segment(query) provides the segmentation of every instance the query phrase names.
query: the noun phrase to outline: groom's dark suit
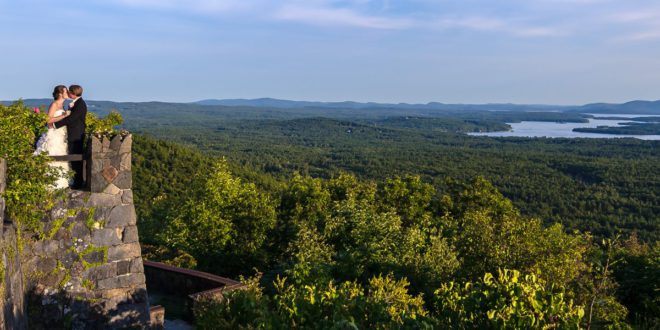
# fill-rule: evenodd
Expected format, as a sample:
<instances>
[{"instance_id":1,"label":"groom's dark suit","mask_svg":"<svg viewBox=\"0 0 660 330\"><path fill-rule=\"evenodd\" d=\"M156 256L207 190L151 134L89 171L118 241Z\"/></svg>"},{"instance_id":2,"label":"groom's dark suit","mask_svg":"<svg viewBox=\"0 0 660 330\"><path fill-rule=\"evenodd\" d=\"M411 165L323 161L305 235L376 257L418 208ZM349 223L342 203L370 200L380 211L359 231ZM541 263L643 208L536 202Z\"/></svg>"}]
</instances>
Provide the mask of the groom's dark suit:
<instances>
[{"instance_id":1,"label":"groom's dark suit","mask_svg":"<svg viewBox=\"0 0 660 330\"><path fill-rule=\"evenodd\" d=\"M85 102L82 98L78 98L75 102L73 107L69 109L72 113L69 116L54 124L57 128L67 126L68 154L83 154L83 142L86 126L86 122L87 106ZM82 161L71 162L71 169L75 172L74 181L74 187L80 188L84 185L83 174L83 165Z\"/></svg>"}]
</instances>

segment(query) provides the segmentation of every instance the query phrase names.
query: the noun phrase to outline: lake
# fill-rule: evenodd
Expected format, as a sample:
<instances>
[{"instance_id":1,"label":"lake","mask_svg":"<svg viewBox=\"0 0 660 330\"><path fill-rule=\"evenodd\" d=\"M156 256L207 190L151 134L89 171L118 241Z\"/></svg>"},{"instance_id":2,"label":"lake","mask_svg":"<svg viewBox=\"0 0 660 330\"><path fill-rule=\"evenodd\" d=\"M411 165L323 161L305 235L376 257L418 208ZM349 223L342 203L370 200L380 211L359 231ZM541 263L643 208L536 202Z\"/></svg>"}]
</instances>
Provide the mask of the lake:
<instances>
[{"instance_id":1,"label":"lake","mask_svg":"<svg viewBox=\"0 0 660 330\"><path fill-rule=\"evenodd\" d=\"M539 137L562 138L624 138L629 137L646 140L660 140L660 135L623 135L574 132L573 128L605 126L621 126L620 122L630 122L630 120L624 118L640 117L657 117L657 115L617 114L589 114L598 117L622 117L622 119L613 120L593 119L589 118L589 123L567 123L547 122L525 121L518 123L507 123L513 128L509 131L492 132L482 133L468 133L469 135L476 136L507 137Z\"/></svg>"}]
</instances>

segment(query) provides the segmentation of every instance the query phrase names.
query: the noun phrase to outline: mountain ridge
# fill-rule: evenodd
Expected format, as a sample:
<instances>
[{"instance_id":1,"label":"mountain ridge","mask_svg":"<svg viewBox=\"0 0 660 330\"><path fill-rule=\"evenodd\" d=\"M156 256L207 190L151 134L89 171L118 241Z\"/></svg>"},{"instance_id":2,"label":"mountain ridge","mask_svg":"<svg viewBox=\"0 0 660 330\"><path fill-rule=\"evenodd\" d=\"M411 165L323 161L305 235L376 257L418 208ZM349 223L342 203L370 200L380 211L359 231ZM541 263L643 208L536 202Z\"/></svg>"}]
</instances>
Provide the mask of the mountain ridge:
<instances>
[{"instance_id":1,"label":"mountain ridge","mask_svg":"<svg viewBox=\"0 0 660 330\"><path fill-rule=\"evenodd\" d=\"M190 103L199 105L267 107L278 108L341 108L358 109L381 108L406 109L449 110L480 110L503 111L561 111L607 113L613 113L619 111L625 113L654 114L660 114L660 100L651 101L643 100L635 100L622 103L590 103L582 105L523 104L507 103L462 104L453 104L437 102L419 103L388 103L347 101L335 102L305 101L300 101L271 98L258 98L256 99L206 99Z\"/></svg>"},{"instance_id":2,"label":"mountain ridge","mask_svg":"<svg viewBox=\"0 0 660 330\"><path fill-rule=\"evenodd\" d=\"M590 103L582 105L521 104L507 103L461 104L453 104L437 102L419 103L387 103L346 101L336 102L300 101L270 98L258 98L256 99L208 99L192 102L164 102L160 101L126 102L87 100L91 107L97 106L128 105L168 105L222 107L240 107L282 109L368 110L373 109L461 111L537 111L612 114L616 113L625 114L647 114L660 115L660 100L651 101L643 100L634 100L622 103ZM42 99L24 99L25 104L29 106L36 106L48 104L52 100L44 98ZM14 101L0 101L3 104L9 104Z\"/></svg>"}]
</instances>

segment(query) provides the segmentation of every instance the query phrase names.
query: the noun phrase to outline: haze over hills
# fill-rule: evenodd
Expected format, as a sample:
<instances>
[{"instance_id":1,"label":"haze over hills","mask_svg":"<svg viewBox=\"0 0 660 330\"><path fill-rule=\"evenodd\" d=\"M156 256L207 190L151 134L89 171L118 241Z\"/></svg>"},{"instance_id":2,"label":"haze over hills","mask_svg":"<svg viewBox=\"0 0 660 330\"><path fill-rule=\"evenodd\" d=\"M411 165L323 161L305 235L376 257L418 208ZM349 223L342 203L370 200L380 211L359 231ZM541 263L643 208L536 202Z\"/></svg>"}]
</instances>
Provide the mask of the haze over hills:
<instances>
[{"instance_id":1,"label":"haze over hills","mask_svg":"<svg viewBox=\"0 0 660 330\"><path fill-rule=\"evenodd\" d=\"M333 102L303 101L286 100L270 98L259 98L257 99L210 99L198 101L192 103L203 105L239 106L260 107L287 108L331 108L354 109L381 109L385 108L394 109L422 109L445 110L482 110L523 111L532 109L545 111L552 110L556 111L563 110L571 106L541 105L523 105L507 103L505 104L448 104L436 102L431 102L423 104L397 103L357 102L353 101Z\"/></svg>"},{"instance_id":2,"label":"haze over hills","mask_svg":"<svg viewBox=\"0 0 660 330\"><path fill-rule=\"evenodd\" d=\"M357 102L351 101L335 102L298 101L269 98L259 98L257 99L209 99L193 102L195 104L204 105L227 106L265 107L276 108L330 108L353 109L423 109L442 110L511 111L564 111L579 112L612 113L655 114L660 114L660 100L654 101L636 100L620 104L606 103L593 103L584 105L564 106L558 105L502 103L484 104L448 104L437 102L431 102L423 104L397 103Z\"/></svg>"},{"instance_id":3,"label":"haze over hills","mask_svg":"<svg viewBox=\"0 0 660 330\"><path fill-rule=\"evenodd\" d=\"M266 109L298 109L369 110L378 109L382 110L463 111L535 111L590 113L616 114L643 114L660 115L660 100L653 101L637 100L619 104L609 103L594 103L583 105L566 106L556 105L522 104L501 103L495 104L448 104L436 102L431 102L424 104L395 103L357 102L352 101L334 102L299 101L268 98L260 98L256 99L209 99L188 103L162 102L121 102L89 100L86 102L102 111L111 108L124 109L161 107L165 110L174 108L192 110L196 108L202 111L208 111L210 107L215 107L222 111L229 107L244 107ZM49 104L50 99L27 99L23 101L29 106L37 106ZM410 115L418 115L431 114L429 111L425 113L413 113ZM0 103L9 104L14 101L0 101ZM396 115L401 115L401 112L396 112Z\"/></svg>"},{"instance_id":4,"label":"haze over hills","mask_svg":"<svg viewBox=\"0 0 660 330\"><path fill-rule=\"evenodd\" d=\"M629 113L642 114L660 114L660 100L652 101L635 100L621 104L601 103L596 103L584 105L572 111L590 112L599 113L620 113L625 114Z\"/></svg>"}]
</instances>

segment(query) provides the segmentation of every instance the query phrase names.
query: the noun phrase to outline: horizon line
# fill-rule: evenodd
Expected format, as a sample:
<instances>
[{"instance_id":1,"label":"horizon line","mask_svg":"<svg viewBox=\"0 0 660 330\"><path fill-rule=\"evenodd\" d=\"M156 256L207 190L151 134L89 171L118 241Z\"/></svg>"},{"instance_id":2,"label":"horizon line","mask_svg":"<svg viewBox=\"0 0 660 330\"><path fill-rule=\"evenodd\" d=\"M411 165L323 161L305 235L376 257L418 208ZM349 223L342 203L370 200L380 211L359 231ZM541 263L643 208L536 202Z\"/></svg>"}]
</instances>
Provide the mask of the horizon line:
<instances>
[{"instance_id":1,"label":"horizon line","mask_svg":"<svg viewBox=\"0 0 660 330\"><path fill-rule=\"evenodd\" d=\"M128 103L163 103L186 104L197 104L206 101L254 101L265 100L308 103L320 103L331 104L344 103L390 105L428 105L432 104L449 105L507 105L530 106L545 106L568 107L572 107L596 104L620 105L632 102L660 102L660 99L656 100L634 99L621 102L607 102L601 101L589 102L581 104L542 103L526 103L504 102L487 102L483 103L473 102L452 102L430 101L425 103L421 102L390 102L368 101L354 101L350 100L336 101L300 100L287 99L268 97L259 97L257 98L205 98L192 101L169 101L155 100L133 101L121 101L105 99L88 99L88 101L99 102ZM43 98L21 98L14 100L0 100L0 102L17 102L21 100L25 101L52 100L44 96Z\"/></svg>"}]
</instances>

